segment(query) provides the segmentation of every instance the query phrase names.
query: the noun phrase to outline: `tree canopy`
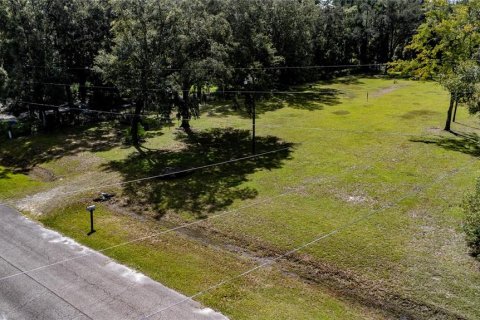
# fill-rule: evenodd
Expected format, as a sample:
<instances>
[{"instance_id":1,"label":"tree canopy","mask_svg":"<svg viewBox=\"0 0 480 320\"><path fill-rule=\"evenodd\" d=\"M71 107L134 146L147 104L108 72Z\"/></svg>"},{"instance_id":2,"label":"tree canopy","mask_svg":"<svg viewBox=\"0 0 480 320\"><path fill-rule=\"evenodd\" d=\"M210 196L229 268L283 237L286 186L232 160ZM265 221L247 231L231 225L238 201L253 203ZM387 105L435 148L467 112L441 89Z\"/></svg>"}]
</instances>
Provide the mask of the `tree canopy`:
<instances>
[{"instance_id":1,"label":"tree canopy","mask_svg":"<svg viewBox=\"0 0 480 320\"><path fill-rule=\"evenodd\" d=\"M189 129L189 120L198 116L198 103L204 91L214 87L243 90L251 78L250 88L269 90L314 80L332 75L317 69L297 69L319 64L329 66L383 63L404 57L404 49L423 18L422 7L418 0L323 0L183 0L175 1L153 0L0 0L0 98L7 99L6 105L15 113L29 111L33 117L40 116L51 105L85 106L94 109L105 110L120 104L130 104L137 116L146 109L155 110L169 116L174 109L184 128ZM139 117L133 117L132 124L134 132Z\"/></svg>"}]
</instances>

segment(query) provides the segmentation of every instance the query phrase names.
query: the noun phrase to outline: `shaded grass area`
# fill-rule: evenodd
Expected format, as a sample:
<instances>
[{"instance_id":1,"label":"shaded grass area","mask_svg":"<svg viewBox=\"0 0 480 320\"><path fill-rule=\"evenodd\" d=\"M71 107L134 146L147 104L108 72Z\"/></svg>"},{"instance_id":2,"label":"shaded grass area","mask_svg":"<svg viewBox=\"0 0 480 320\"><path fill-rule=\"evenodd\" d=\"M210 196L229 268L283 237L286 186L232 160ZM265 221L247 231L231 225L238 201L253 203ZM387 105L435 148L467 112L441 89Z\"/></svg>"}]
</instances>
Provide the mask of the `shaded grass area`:
<instances>
[{"instance_id":1,"label":"shaded grass area","mask_svg":"<svg viewBox=\"0 0 480 320\"><path fill-rule=\"evenodd\" d=\"M2 142L0 146L0 164L13 170L21 172L25 172L37 165L42 164L71 155L73 155L83 152L97 152L106 151L114 148L123 147L124 136L123 131L124 127L119 125L108 123L101 123L89 127L71 128L66 128L58 132L41 134L32 138L26 137Z\"/></svg>"},{"instance_id":2,"label":"shaded grass area","mask_svg":"<svg viewBox=\"0 0 480 320\"><path fill-rule=\"evenodd\" d=\"M235 201L255 198L259 194L254 188L240 186L247 181L247 176L261 170L271 171L281 168L284 162L288 161L291 151L292 143L283 142L274 136L257 137L256 149L258 154L273 152L265 155L236 162L226 163L195 172L195 171L169 176L168 172L175 172L251 156L251 134L248 130L228 129L215 129L199 132L192 136L178 133L175 138L183 146L177 150L148 150L142 153L134 153L125 159L118 161L111 161L104 166L104 170L112 170L120 172L126 181L164 174L168 176L156 179L151 179L125 186L124 193L133 202L146 206L152 205L156 211L156 218L160 219L163 214L169 211L203 217L210 213L225 209Z\"/></svg>"},{"instance_id":3,"label":"shaded grass area","mask_svg":"<svg viewBox=\"0 0 480 320\"><path fill-rule=\"evenodd\" d=\"M340 98L343 93L339 90L330 88L324 88L312 85L305 87L293 88L291 94L288 90L278 92L264 93L256 97L256 115L262 115L268 112L272 112L286 108L291 108L299 110L316 111L322 110L328 106L333 106L340 103ZM213 103L209 108L208 116L218 118L228 116L238 116L244 119L250 119L251 115L246 110L244 104L244 95L238 95L237 99L238 105L229 101L224 101ZM300 95L298 92L302 92Z\"/></svg>"},{"instance_id":4,"label":"shaded grass area","mask_svg":"<svg viewBox=\"0 0 480 320\"><path fill-rule=\"evenodd\" d=\"M455 136L447 137L434 137L426 138L412 139L413 142L418 142L428 144L432 144L438 146L447 150L464 153L476 157L480 157L480 136L476 133L460 133Z\"/></svg>"}]
</instances>

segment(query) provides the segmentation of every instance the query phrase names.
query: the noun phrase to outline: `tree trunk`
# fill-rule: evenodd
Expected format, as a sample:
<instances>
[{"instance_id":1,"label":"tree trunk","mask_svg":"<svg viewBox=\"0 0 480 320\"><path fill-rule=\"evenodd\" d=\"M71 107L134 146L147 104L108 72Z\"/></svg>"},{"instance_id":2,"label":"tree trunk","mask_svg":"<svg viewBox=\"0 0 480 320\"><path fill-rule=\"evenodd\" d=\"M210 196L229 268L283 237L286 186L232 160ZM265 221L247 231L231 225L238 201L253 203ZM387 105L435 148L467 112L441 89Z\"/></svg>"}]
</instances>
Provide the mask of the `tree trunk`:
<instances>
[{"instance_id":1,"label":"tree trunk","mask_svg":"<svg viewBox=\"0 0 480 320\"><path fill-rule=\"evenodd\" d=\"M447 131L451 131L451 126L452 114L454 107L455 100L452 94L450 101L449 110L448 108L446 124L444 130Z\"/></svg>"},{"instance_id":2,"label":"tree trunk","mask_svg":"<svg viewBox=\"0 0 480 320\"><path fill-rule=\"evenodd\" d=\"M42 121L43 128L46 129L47 127L47 120L45 111L42 109L40 109L39 113L41 121Z\"/></svg>"},{"instance_id":3,"label":"tree trunk","mask_svg":"<svg viewBox=\"0 0 480 320\"><path fill-rule=\"evenodd\" d=\"M136 102L135 110L131 125L131 134L132 144L135 146L139 146L140 140L139 142L138 126L140 122L140 115L143 108L144 103L143 99Z\"/></svg>"},{"instance_id":4,"label":"tree trunk","mask_svg":"<svg viewBox=\"0 0 480 320\"><path fill-rule=\"evenodd\" d=\"M201 101L202 97L202 89L201 85L197 85L196 87L197 91L196 89L197 93L196 91L197 97L197 99Z\"/></svg>"},{"instance_id":5,"label":"tree trunk","mask_svg":"<svg viewBox=\"0 0 480 320\"><path fill-rule=\"evenodd\" d=\"M456 117L458 105L458 100L456 100L455 103L455 107L453 117L453 122L457 121L456 120Z\"/></svg>"},{"instance_id":6,"label":"tree trunk","mask_svg":"<svg viewBox=\"0 0 480 320\"><path fill-rule=\"evenodd\" d=\"M69 107L73 107L73 96L70 85L66 85L65 87L66 91L68 105Z\"/></svg>"},{"instance_id":7,"label":"tree trunk","mask_svg":"<svg viewBox=\"0 0 480 320\"><path fill-rule=\"evenodd\" d=\"M79 77L79 94L81 102L84 104L86 103L87 90L86 85L87 77L84 71L82 70Z\"/></svg>"},{"instance_id":8,"label":"tree trunk","mask_svg":"<svg viewBox=\"0 0 480 320\"><path fill-rule=\"evenodd\" d=\"M189 120L185 119L182 119L182 122L180 127L184 129L187 133L190 132L191 132L191 127L189 123Z\"/></svg>"},{"instance_id":9,"label":"tree trunk","mask_svg":"<svg viewBox=\"0 0 480 320\"><path fill-rule=\"evenodd\" d=\"M181 110L182 122L180 127L184 129L186 133L191 133L191 129L189 121L190 121L189 99L189 86L184 86L183 91L183 101L181 104Z\"/></svg>"}]
</instances>

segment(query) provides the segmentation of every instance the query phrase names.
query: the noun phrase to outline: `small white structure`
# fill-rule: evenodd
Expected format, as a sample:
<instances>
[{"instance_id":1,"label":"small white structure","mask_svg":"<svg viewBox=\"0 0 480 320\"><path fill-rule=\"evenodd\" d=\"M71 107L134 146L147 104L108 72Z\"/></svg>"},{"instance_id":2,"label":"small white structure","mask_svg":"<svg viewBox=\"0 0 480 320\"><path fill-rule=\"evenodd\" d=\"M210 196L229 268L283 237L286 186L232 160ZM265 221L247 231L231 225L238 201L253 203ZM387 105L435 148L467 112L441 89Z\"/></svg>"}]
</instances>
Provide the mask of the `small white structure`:
<instances>
[{"instance_id":1,"label":"small white structure","mask_svg":"<svg viewBox=\"0 0 480 320\"><path fill-rule=\"evenodd\" d=\"M14 125L18 123L18 121L16 117L12 115L4 114L0 114L0 123L7 123L8 127L8 135L9 139L13 139L13 136L11 128Z\"/></svg>"}]
</instances>

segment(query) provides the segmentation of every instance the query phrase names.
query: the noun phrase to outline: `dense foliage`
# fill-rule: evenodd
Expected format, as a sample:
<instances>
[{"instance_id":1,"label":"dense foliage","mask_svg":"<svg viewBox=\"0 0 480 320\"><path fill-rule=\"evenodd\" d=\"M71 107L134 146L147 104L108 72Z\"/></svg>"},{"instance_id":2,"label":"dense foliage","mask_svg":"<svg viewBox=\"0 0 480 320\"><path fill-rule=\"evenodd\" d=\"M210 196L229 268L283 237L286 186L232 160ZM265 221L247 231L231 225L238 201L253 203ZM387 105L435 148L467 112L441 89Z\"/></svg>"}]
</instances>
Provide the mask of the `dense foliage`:
<instances>
[{"instance_id":1,"label":"dense foliage","mask_svg":"<svg viewBox=\"0 0 480 320\"><path fill-rule=\"evenodd\" d=\"M198 116L198 103L204 91L214 87L241 90L246 86L258 90L286 86L327 76L338 69L293 69L288 67L305 67L315 65L374 64L403 58L404 49L423 17L421 2L416 0L188 0L0 0L0 95L15 113L29 111L31 115L39 117L47 125L45 112L50 108L41 104L88 106L97 109L107 109L129 103L138 115L145 109L157 110L168 116L174 109L183 121L182 126L188 129L190 119Z\"/></svg>"}]
</instances>

